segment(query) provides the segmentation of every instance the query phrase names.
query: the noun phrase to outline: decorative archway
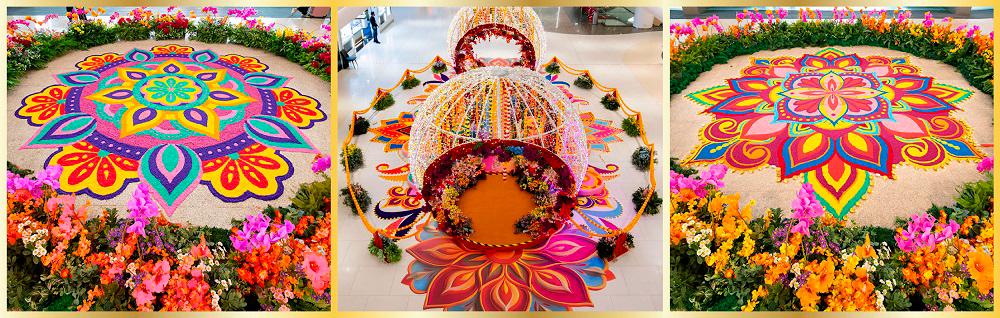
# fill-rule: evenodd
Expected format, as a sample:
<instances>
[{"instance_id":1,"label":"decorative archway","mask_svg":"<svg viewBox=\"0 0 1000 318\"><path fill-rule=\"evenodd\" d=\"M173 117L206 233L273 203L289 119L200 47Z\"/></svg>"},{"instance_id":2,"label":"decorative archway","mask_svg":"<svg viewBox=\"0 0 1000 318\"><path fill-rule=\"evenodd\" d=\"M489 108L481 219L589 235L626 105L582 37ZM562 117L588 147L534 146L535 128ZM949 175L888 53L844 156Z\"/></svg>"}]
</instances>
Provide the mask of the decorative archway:
<instances>
[{"instance_id":1,"label":"decorative archway","mask_svg":"<svg viewBox=\"0 0 1000 318\"><path fill-rule=\"evenodd\" d=\"M452 22L449 29L449 46L452 50L456 73L461 73L471 69L485 66L484 62L477 57L474 48L476 44L486 40L500 38L514 43L518 48L520 54L518 59L511 64L532 69L537 68L538 63L545 48L544 32L540 20L537 15L531 8L517 7L466 7L459 10Z\"/></svg>"}]
</instances>

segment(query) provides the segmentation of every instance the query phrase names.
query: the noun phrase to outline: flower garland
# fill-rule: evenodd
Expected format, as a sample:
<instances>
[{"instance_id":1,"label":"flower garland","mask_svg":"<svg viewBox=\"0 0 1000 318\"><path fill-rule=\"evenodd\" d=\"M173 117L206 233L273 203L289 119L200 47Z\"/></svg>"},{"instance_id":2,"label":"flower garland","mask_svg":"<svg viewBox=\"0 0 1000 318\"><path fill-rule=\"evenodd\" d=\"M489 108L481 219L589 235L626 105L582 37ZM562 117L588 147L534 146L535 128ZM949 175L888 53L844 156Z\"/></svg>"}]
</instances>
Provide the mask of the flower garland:
<instances>
[{"instance_id":1,"label":"flower garland","mask_svg":"<svg viewBox=\"0 0 1000 318\"><path fill-rule=\"evenodd\" d=\"M573 180L565 164L558 165L559 159L553 154L546 152L533 145L511 140L489 140L484 142L469 143L455 148L435 160L425 173L424 196L429 204L424 206L435 216L442 231L450 235L468 238L473 232L471 219L462 212L457 204L463 192L473 187L488 174L500 174L514 177L519 187L533 195L536 207L515 223L515 233L529 235L534 239L541 238L554 232L566 221L575 202L572 188Z\"/></svg>"},{"instance_id":2,"label":"flower garland","mask_svg":"<svg viewBox=\"0 0 1000 318\"><path fill-rule=\"evenodd\" d=\"M493 38L500 38L509 43L514 40L516 46L519 48L520 58L512 63L512 66L519 66L531 69L535 69L537 65L535 57L535 49L530 40L513 27L501 24L483 24L470 29L459 41L455 48L453 57L455 62L455 69L456 73L461 73L467 70L485 66L484 62L476 57L473 47L479 42Z\"/></svg>"}]
</instances>

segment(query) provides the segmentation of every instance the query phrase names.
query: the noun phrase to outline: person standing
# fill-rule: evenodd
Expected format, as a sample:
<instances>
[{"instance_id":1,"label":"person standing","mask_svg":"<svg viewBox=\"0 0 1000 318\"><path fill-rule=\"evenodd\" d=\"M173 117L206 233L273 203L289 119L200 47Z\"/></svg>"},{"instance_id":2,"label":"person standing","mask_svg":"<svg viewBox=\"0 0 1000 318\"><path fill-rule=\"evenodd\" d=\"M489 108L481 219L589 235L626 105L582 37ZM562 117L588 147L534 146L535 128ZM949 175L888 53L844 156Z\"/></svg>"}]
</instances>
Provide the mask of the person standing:
<instances>
[{"instance_id":1,"label":"person standing","mask_svg":"<svg viewBox=\"0 0 1000 318\"><path fill-rule=\"evenodd\" d=\"M368 19L368 21L372 30L373 38L374 39L374 43L380 44L380 42L378 38L378 25L375 16L374 12L369 12Z\"/></svg>"}]
</instances>

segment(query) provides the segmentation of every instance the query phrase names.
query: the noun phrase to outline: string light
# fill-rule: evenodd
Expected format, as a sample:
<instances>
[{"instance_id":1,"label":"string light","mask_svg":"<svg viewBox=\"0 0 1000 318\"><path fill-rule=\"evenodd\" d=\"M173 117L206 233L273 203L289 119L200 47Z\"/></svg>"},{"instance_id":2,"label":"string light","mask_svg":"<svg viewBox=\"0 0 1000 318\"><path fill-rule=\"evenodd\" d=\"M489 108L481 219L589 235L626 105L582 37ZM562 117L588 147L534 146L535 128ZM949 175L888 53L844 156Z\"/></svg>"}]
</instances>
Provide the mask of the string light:
<instances>
[{"instance_id":1,"label":"string light","mask_svg":"<svg viewBox=\"0 0 1000 318\"><path fill-rule=\"evenodd\" d=\"M432 92L417 108L409 142L409 161L414 184L422 185L426 168L438 157L454 147L472 142L494 139L511 139L533 144L554 152L571 170L578 190L584 178L589 161L586 137L576 104L569 101L565 94L538 72L521 67L486 66L468 71L450 79Z\"/></svg>"},{"instance_id":2,"label":"string light","mask_svg":"<svg viewBox=\"0 0 1000 318\"><path fill-rule=\"evenodd\" d=\"M467 66L467 62L478 62L473 55L471 44L479 40L504 34L521 44L522 58L521 65L531 69L537 69L537 64L545 50L544 28L538 16L531 8L523 7L462 7L453 19L449 28L448 41L448 47L452 49L456 69L459 73L473 67Z\"/></svg>"}]
</instances>

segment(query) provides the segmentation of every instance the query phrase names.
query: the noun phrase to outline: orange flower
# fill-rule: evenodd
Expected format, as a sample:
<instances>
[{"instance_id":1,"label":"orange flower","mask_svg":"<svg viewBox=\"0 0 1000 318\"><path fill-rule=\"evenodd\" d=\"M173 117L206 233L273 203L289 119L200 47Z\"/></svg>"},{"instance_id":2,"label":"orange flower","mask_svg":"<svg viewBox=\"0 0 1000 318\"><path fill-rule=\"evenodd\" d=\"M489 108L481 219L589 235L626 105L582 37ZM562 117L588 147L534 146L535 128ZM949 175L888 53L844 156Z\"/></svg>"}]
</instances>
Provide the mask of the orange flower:
<instances>
[{"instance_id":1,"label":"orange flower","mask_svg":"<svg viewBox=\"0 0 1000 318\"><path fill-rule=\"evenodd\" d=\"M856 255L861 258L873 258L877 257L876 251L872 248L869 234L866 234L865 242L863 245L856 247L855 252Z\"/></svg>"},{"instance_id":2,"label":"orange flower","mask_svg":"<svg viewBox=\"0 0 1000 318\"><path fill-rule=\"evenodd\" d=\"M987 254L977 250L968 254L969 257L967 265L970 275L976 282L976 286L981 294L987 294L993 286L994 281L993 266L992 258Z\"/></svg>"}]
</instances>

